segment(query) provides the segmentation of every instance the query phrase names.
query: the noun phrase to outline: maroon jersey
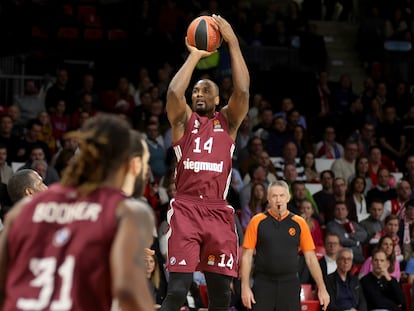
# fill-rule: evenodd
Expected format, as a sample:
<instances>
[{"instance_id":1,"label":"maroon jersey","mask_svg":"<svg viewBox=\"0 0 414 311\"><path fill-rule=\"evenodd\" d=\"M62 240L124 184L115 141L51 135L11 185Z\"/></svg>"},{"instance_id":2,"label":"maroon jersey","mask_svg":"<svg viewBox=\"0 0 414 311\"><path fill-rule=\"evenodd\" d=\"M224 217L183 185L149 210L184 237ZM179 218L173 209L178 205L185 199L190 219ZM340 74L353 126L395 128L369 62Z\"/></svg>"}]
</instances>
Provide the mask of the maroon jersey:
<instances>
[{"instance_id":1,"label":"maroon jersey","mask_svg":"<svg viewBox=\"0 0 414 311\"><path fill-rule=\"evenodd\" d=\"M97 190L82 199L78 198L75 189L58 185L54 185L44 192L40 193L24 206L20 214L11 227L8 238L8 252L9 262L6 286L7 295L4 307L4 311L13 310L110 310L112 300L109 255L111 247L116 231L116 205L126 197L118 190L108 188Z\"/></svg>"},{"instance_id":2,"label":"maroon jersey","mask_svg":"<svg viewBox=\"0 0 414 311\"><path fill-rule=\"evenodd\" d=\"M231 178L232 158L235 146L234 141L228 132L227 122L224 116L220 112L216 112L213 118L201 117L197 113L193 112L188 122L183 137L173 145L177 159L176 178L176 184L178 193L197 197L222 200L226 198Z\"/></svg>"}]
</instances>

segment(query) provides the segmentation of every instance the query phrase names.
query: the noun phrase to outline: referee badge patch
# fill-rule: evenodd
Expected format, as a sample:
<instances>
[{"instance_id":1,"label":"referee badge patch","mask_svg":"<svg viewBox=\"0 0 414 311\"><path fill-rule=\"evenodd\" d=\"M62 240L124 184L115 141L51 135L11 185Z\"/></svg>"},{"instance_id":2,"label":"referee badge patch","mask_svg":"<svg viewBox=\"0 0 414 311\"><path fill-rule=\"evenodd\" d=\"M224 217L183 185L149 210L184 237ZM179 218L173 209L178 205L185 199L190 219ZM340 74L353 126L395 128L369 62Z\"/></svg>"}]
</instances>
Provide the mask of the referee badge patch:
<instances>
[{"instance_id":1,"label":"referee badge patch","mask_svg":"<svg viewBox=\"0 0 414 311\"><path fill-rule=\"evenodd\" d=\"M296 229L292 227L293 228L289 228L289 233L291 236L295 236L296 234Z\"/></svg>"}]
</instances>

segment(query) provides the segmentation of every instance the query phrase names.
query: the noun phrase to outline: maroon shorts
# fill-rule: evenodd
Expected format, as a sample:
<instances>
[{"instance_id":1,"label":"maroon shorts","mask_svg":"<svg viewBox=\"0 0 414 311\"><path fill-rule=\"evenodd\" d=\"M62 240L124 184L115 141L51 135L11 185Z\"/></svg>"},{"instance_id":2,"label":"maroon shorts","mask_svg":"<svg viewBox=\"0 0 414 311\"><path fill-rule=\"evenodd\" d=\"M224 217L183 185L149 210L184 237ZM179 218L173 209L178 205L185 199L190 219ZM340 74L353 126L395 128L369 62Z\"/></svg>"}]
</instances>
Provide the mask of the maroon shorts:
<instances>
[{"instance_id":1,"label":"maroon shorts","mask_svg":"<svg viewBox=\"0 0 414 311\"><path fill-rule=\"evenodd\" d=\"M186 272L203 271L217 273L225 275L237 277L238 273L238 238L235 225L234 216L234 209L223 200L209 200L193 197L179 195L172 200L167 214L167 220L169 225L167 229L168 249L168 256L167 269L171 272Z\"/></svg>"}]
</instances>

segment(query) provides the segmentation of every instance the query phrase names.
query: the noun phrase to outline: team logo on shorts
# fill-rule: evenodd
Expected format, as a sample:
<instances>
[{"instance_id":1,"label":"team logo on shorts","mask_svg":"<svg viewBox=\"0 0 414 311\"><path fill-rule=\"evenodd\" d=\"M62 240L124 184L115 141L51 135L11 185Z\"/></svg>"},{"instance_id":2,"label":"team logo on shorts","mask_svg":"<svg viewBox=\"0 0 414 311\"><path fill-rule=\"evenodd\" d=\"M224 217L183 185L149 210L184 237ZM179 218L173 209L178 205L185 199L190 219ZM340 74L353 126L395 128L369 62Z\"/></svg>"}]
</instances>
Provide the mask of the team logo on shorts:
<instances>
[{"instance_id":1,"label":"team logo on shorts","mask_svg":"<svg viewBox=\"0 0 414 311\"><path fill-rule=\"evenodd\" d=\"M59 230L54 234L53 243L53 245L57 247L64 246L62 245L66 244L69 239L71 235L71 233L69 229L68 228L64 228Z\"/></svg>"},{"instance_id":2,"label":"team logo on shorts","mask_svg":"<svg viewBox=\"0 0 414 311\"><path fill-rule=\"evenodd\" d=\"M291 236L295 236L296 232L296 229L295 228L291 228L289 229L289 233Z\"/></svg>"},{"instance_id":3,"label":"team logo on shorts","mask_svg":"<svg viewBox=\"0 0 414 311\"><path fill-rule=\"evenodd\" d=\"M213 255L209 255L208 258L208 260L207 264L210 265L214 265L215 263L215 256Z\"/></svg>"},{"instance_id":4,"label":"team logo on shorts","mask_svg":"<svg viewBox=\"0 0 414 311\"><path fill-rule=\"evenodd\" d=\"M176 258L175 257L171 257L170 259L170 263L171 265L175 265L176 263Z\"/></svg>"}]
</instances>

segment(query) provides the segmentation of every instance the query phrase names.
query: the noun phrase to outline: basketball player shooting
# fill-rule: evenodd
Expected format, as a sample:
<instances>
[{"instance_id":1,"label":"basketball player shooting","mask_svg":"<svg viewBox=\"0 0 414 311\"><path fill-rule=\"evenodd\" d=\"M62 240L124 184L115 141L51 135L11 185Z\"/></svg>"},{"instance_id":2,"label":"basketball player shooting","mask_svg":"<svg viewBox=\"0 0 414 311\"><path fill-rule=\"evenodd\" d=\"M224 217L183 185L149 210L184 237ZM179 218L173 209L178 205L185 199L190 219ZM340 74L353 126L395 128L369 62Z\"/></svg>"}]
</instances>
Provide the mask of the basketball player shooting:
<instances>
[{"instance_id":1,"label":"basketball player shooting","mask_svg":"<svg viewBox=\"0 0 414 311\"><path fill-rule=\"evenodd\" d=\"M177 192L175 198L171 200L169 209L168 256L167 267L170 273L168 292L160 310L178 311L184 303L193 278L193 271L203 271L207 282L209 301L209 310L228 310L231 295L230 286L233 277L238 277L238 246L234 220L234 210L225 200L230 182L232 158L237 130L248 111L249 97L249 73L241 52L238 40L230 24L219 15L212 15L229 50L232 68L232 76L234 88L227 105L216 113L216 107L219 103L219 89L216 83L208 79L203 79L196 82L192 90L191 105L187 105L185 94L196 66L199 60L213 53L201 50L186 43L189 54L185 62L173 78L168 88L166 110L172 129L172 138L174 150L177 158L176 179Z\"/></svg>"}]
</instances>

